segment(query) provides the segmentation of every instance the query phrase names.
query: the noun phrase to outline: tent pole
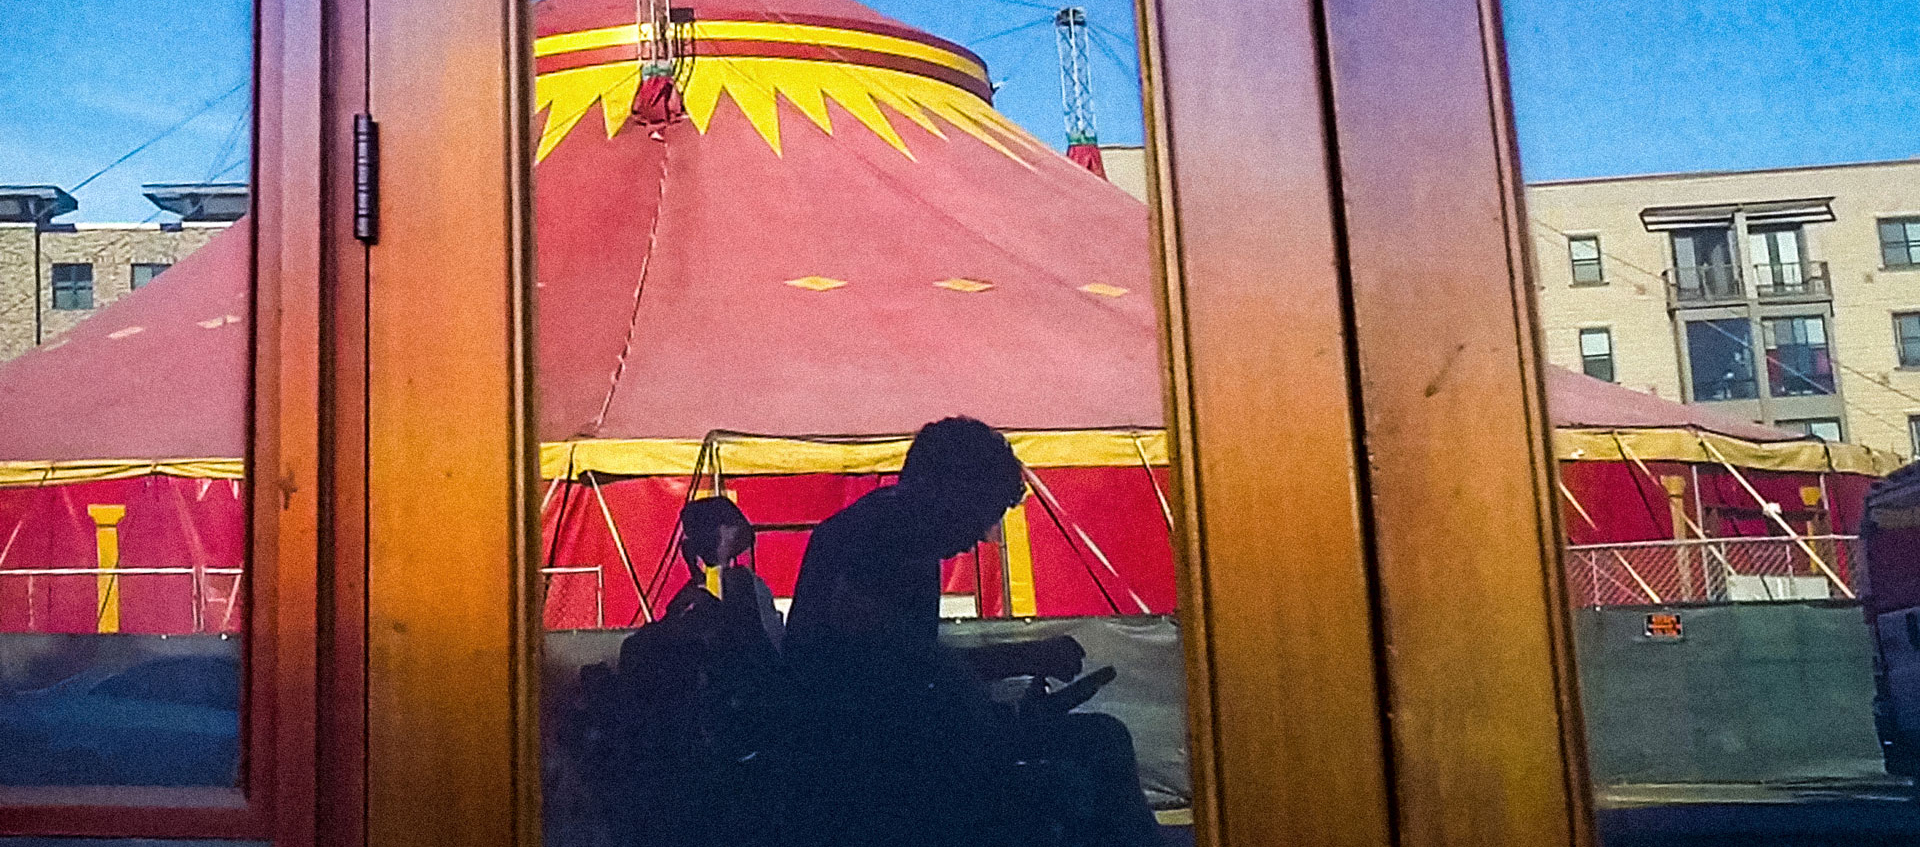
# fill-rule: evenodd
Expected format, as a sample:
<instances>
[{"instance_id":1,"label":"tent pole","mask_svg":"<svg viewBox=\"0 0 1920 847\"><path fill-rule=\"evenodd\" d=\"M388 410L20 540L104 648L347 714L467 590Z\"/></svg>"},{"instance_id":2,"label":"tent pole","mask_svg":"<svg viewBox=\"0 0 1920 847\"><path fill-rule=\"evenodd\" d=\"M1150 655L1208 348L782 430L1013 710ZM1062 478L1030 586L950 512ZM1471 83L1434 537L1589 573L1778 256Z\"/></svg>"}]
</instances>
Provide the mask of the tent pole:
<instances>
[{"instance_id":1,"label":"tent pole","mask_svg":"<svg viewBox=\"0 0 1920 847\"><path fill-rule=\"evenodd\" d=\"M1608 550L1620 565L1621 565L1653 603L1658 604L1664 602L1646 580L1641 576L1628 559L1616 549ZM1598 525L1562 480L1558 483L1560 492L1589 526L1598 529ZM1619 584L1617 580L1609 576L1609 579ZM1597 569L1597 561L1592 564Z\"/></svg>"},{"instance_id":2,"label":"tent pole","mask_svg":"<svg viewBox=\"0 0 1920 847\"><path fill-rule=\"evenodd\" d=\"M1153 474L1152 466L1147 457L1142 446L1140 436L1137 431L1130 431L1131 440L1138 456L1153 488L1163 513L1169 532L1173 531L1173 515L1170 504L1157 479Z\"/></svg>"},{"instance_id":3,"label":"tent pole","mask_svg":"<svg viewBox=\"0 0 1920 847\"><path fill-rule=\"evenodd\" d=\"M1857 599L1855 592L1840 579L1812 547L1781 517L1777 505L1768 502L1721 452L1702 437L1699 442L1718 462L1730 472L1743 488L1761 507L1761 511L1781 527L1825 576L1850 600Z\"/></svg>"},{"instance_id":4,"label":"tent pole","mask_svg":"<svg viewBox=\"0 0 1920 847\"><path fill-rule=\"evenodd\" d=\"M618 555L635 589L639 607L644 622L649 623L653 622L654 618L626 546L598 482L596 472L589 470L586 474L616 547Z\"/></svg>"}]
</instances>

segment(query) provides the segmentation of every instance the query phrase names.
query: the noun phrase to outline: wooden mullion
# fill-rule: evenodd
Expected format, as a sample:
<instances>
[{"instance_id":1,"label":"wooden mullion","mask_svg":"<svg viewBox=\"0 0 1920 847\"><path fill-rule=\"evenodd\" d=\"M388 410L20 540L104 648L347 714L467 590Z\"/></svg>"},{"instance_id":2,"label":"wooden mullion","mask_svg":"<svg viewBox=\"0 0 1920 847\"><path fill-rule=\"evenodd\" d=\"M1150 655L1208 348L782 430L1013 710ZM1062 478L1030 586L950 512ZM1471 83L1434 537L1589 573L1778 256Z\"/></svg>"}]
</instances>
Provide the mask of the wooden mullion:
<instances>
[{"instance_id":1,"label":"wooden mullion","mask_svg":"<svg viewBox=\"0 0 1920 847\"><path fill-rule=\"evenodd\" d=\"M1402 845L1587 843L1591 817L1558 562L1558 528L1548 507L1552 470L1522 234L1524 230L1493 5L1470 0L1396 4L1327 0L1326 25L1365 421L1364 441L1391 706L1396 812Z\"/></svg>"},{"instance_id":2,"label":"wooden mullion","mask_svg":"<svg viewBox=\"0 0 1920 847\"><path fill-rule=\"evenodd\" d=\"M1188 651L1189 705L1200 844L1387 845L1393 834L1376 664L1343 286L1318 31L1311 2L1160 0L1145 3L1149 157L1159 178L1152 183L1170 362L1170 414L1183 574L1182 623Z\"/></svg>"}]
</instances>

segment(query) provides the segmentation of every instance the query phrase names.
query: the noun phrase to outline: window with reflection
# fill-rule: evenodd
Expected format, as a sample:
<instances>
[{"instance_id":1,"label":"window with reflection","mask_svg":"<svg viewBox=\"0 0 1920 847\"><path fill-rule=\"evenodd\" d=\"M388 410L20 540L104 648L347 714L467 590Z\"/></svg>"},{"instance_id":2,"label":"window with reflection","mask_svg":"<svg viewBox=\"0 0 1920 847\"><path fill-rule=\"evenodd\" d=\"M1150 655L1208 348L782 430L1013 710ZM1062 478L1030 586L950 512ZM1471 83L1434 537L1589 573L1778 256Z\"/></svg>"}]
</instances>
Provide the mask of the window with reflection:
<instances>
[{"instance_id":1,"label":"window with reflection","mask_svg":"<svg viewBox=\"0 0 1920 847\"><path fill-rule=\"evenodd\" d=\"M1889 135L1908 120L1884 111L1877 74L1908 61L1880 22L1895 4L1753 6L1721 0L1651 6L1610 0L1581 6L1516 0L1503 3L1519 146L1538 261L1558 263L1565 231L1596 234L1610 289L1540 285L1538 311L1548 337L1607 322L1624 377L1615 386L1594 381L1590 351L1547 345L1547 383L1583 713L1603 843L1914 844L1913 781L1920 769L1920 544L1920 478L1903 469L1919 445L1920 377L1909 372L1920 327L1893 270L1907 265L1905 224L1920 186L1911 140ZM1903 38L1920 37L1911 20L1894 27Z\"/></svg>"},{"instance_id":2,"label":"window with reflection","mask_svg":"<svg viewBox=\"0 0 1920 847\"><path fill-rule=\"evenodd\" d=\"M1104 0L1068 10L1001 2L774 0L740 3L550 0L534 4L538 348L545 634L543 771L546 844L1162 844L1191 823L1167 453L1132 4Z\"/></svg>"},{"instance_id":3,"label":"window with reflection","mask_svg":"<svg viewBox=\"0 0 1920 847\"><path fill-rule=\"evenodd\" d=\"M241 640L248 627L246 490L252 294L247 204L252 131L253 7L245 0L176 4L59 0L8 6L0 33L0 133L8 152L0 158L0 803L28 796L60 802L62 788L94 787L88 797L152 806L130 787L239 788L243 760ZM215 209L194 202L216 193L237 202Z\"/></svg>"}]
</instances>

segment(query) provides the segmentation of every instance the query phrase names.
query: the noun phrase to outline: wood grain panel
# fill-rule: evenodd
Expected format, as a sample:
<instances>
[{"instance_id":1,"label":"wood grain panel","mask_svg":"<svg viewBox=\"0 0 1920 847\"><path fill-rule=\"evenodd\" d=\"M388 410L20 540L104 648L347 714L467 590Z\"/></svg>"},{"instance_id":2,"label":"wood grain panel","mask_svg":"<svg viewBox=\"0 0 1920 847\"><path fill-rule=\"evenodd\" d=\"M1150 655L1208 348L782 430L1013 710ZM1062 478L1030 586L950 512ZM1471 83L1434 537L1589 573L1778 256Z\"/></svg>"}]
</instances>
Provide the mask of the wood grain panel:
<instances>
[{"instance_id":1,"label":"wood grain panel","mask_svg":"<svg viewBox=\"0 0 1920 847\"><path fill-rule=\"evenodd\" d=\"M529 291L523 214L531 170L523 149L527 107L520 0L480 3L449 0L373 0L369 4L369 109L381 125L381 241L369 251L367 314L367 839L370 844L420 847L531 843L537 817L536 763L526 753L534 733L526 672L532 641L528 634L532 466L523 342Z\"/></svg>"},{"instance_id":2,"label":"wood grain panel","mask_svg":"<svg viewBox=\"0 0 1920 847\"><path fill-rule=\"evenodd\" d=\"M1208 845L1386 845L1391 824L1360 505L1350 374L1317 33L1310 2L1163 0L1146 3L1150 154L1161 176L1153 197L1162 252L1171 373L1170 425L1174 433L1186 586L1183 598L1200 837Z\"/></svg>"},{"instance_id":3,"label":"wood grain panel","mask_svg":"<svg viewBox=\"0 0 1920 847\"><path fill-rule=\"evenodd\" d=\"M325 346L321 435L326 461L321 503L326 555L321 573L320 690L317 819L327 844L354 847L366 845L366 747L367 399L367 248L355 239L351 228L353 176L351 161L353 116L367 109L367 0L341 0L331 3L324 19L327 49L323 59L326 83L321 114L328 155L321 191L326 258L322 340Z\"/></svg>"},{"instance_id":4,"label":"wood grain panel","mask_svg":"<svg viewBox=\"0 0 1920 847\"><path fill-rule=\"evenodd\" d=\"M264 834L281 847L316 845L317 684L320 553L319 498L322 457L320 427L322 240L321 177L322 173L321 92L324 85L322 0L282 0L259 7L256 136L254 171L256 262L254 425L252 499L250 636L255 640L249 672L253 697L270 697L268 721L249 727L249 799L264 803L270 820Z\"/></svg>"},{"instance_id":5,"label":"wood grain panel","mask_svg":"<svg viewBox=\"0 0 1920 847\"><path fill-rule=\"evenodd\" d=\"M1497 12L1472 0L1390 3L1373 0L1329 0L1326 19L1359 354L1370 489L1392 704L1391 730L1401 844L1412 846L1472 844L1552 845L1581 842L1589 831L1586 789L1557 562L1558 528L1546 505L1552 473L1520 228L1521 211L1497 43Z\"/></svg>"}]
</instances>

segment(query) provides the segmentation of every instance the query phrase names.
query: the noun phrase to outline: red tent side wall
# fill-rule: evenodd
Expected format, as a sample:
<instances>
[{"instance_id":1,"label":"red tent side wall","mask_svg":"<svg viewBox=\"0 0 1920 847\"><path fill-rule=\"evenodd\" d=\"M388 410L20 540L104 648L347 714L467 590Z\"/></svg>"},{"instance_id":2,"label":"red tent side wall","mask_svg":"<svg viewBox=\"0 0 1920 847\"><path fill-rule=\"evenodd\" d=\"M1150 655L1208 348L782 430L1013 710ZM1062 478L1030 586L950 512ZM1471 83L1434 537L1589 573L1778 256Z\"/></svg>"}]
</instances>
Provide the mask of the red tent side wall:
<instances>
[{"instance_id":1,"label":"red tent side wall","mask_svg":"<svg viewBox=\"0 0 1920 847\"><path fill-rule=\"evenodd\" d=\"M1562 496L1563 519L1570 545L1584 545L1670 540L1680 535L1673 524L1667 490L1630 462L1574 461L1561 463L1561 480L1581 509ZM1761 513L1751 494L1724 467L1676 462L1645 462L1654 477L1680 477L1684 482L1684 502L1688 515L1698 522L1703 514L1719 514L1720 521L1706 527L1714 536L1741 537L1779 535L1778 527ZM1768 501L1782 504L1788 512L1804 511L1803 489L1820 490L1824 476L1826 502L1813 510L1827 513L1830 529L1811 529L1802 523L1794 528L1801 533L1855 534L1871 478L1853 474L1741 470L1741 474Z\"/></svg>"},{"instance_id":2,"label":"red tent side wall","mask_svg":"<svg viewBox=\"0 0 1920 847\"><path fill-rule=\"evenodd\" d=\"M1031 495L1025 506L1038 617L1139 613L1175 611L1177 590L1169 532L1153 483L1167 489L1166 469L1104 467L1042 469L1035 471L1058 504L1053 514ZM638 612L634 581L644 586L650 605L657 606L686 583L687 570L677 557L667 558L678 510L687 496L687 478L646 477L602 482L598 497L588 484L560 485L543 510L543 561L554 568L603 567L606 625L625 626ZM889 475L798 475L730 477L725 483L749 519L763 527L752 562L777 597L791 597L811 527L875 488L893 482ZM1005 615L1003 548L995 542L944 563L943 580L946 593L972 595L978 585L987 616ZM586 572L549 575L546 625L554 630L594 626L596 577ZM603 496L635 568L631 574L624 568L599 498ZM1093 541L1090 549L1080 531Z\"/></svg>"},{"instance_id":3,"label":"red tent side wall","mask_svg":"<svg viewBox=\"0 0 1920 847\"><path fill-rule=\"evenodd\" d=\"M240 481L150 475L136 478L27 488L0 488L0 571L97 568L96 526L87 509L91 505L121 505L127 510L117 526L121 568L235 569L245 561L246 510ZM0 575L0 632L90 633L100 631L99 581L95 575ZM195 633L195 577L191 574L119 575L112 583L121 632L149 634ZM239 632L245 615L234 592L234 574L205 574L199 594L200 632Z\"/></svg>"},{"instance_id":4,"label":"red tent side wall","mask_svg":"<svg viewBox=\"0 0 1920 847\"><path fill-rule=\"evenodd\" d=\"M1676 528L1666 487L1630 462L1570 461L1561 463L1561 481L1578 505L1561 496L1562 519L1570 546L1668 541L1691 532L1683 520ZM1857 534L1866 494L1873 478L1854 474L1742 470L1741 475L1769 502L1780 503L1789 522L1800 535ZM1691 518L1714 537L1779 537L1784 534L1760 509L1752 496L1725 467L1677 462L1645 462L1653 477L1683 479L1681 504ZM1608 553L1596 559L1569 558L1570 589L1576 604L1632 605L1650 600ZM1680 557L1625 551L1640 577L1661 592L1684 583L1676 570ZM1829 564L1840 579L1852 581L1851 553L1844 546L1831 550ZM1824 501L1808 508L1805 497L1820 491L1824 480Z\"/></svg>"}]
</instances>

